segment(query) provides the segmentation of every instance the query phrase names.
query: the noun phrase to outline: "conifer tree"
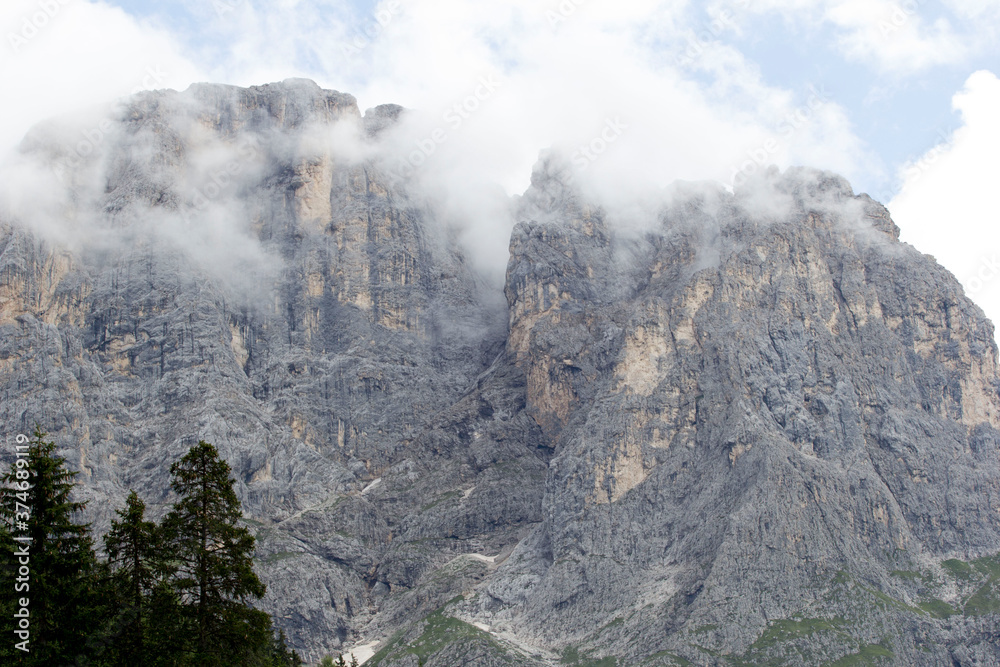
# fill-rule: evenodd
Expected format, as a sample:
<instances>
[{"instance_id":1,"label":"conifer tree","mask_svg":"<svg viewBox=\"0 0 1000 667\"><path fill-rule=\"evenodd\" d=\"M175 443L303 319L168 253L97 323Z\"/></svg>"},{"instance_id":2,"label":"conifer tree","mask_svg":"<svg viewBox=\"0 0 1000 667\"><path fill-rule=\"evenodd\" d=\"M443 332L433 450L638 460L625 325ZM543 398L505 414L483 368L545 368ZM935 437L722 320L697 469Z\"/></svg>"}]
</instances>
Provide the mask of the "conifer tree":
<instances>
[{"instance_id":1,"label":"conifer tree","mask_svg":"<svg viewBox=\"0 0 1000 667\"><path fill-rule=\"evenodd\" d=\"M228 464L220 458L214 445L201 441L171 467L172 488L180 496L163 523L165 540L176 567L173 584L181 599L185 617L191 622L191 663L205 666L246 664L270 644L271 624L268 615L249 606L250 600L262 598L266 589L252 569L252 557L255 541L253 535L238 523L242 516L240 505L235 494Z\"/></svg>"},{"instance_id":2,"label":"conifer tree","mask_svg":"<svg viewBox=\"0 0 1000 667\"><path fill-rule=\"evenodd\" d=\"M301 667L302 663L300 656L294 651L288 649L285 635L283 631L279 631L276 635L272 635L272 641L269 650L265 659L260 662L261 667Z\"/></svg>"},{"instance_id":3,"label":"conifer tree","mask_svg":"<svg viewBox=\"0 0 1000 667\"><path fill-rule=\"evenodd\" d=\"M74 516L84 509L85 504L71 499L76 473L67 469L65 459L55 454L55 443L45 441L46 434L37 428L8 472L0 480L0 540L4 541L0 562L0 583L7 606L23 597L29 600L29 653L16 650L4 656L6 664L43 665L70 665L86 648L87 635L92 632L98 601L95 571L97 563L87 525L74 522ZM15 637L11 614L4 608L3 633L8 640ZM21 577L19 569L23 565L30 571L26 577ZM23 584L19 591L15 592L15 583Z\"/></svg>"},{"instance_id":4,"label":"conifer tree","mask_svg":"<svg viewBox=\"0 0 1000 667\"><path fill-rule=\"evenodd\" d=\"M114 643L116 663L126 666L149 663L148 655L156 654L162 656L168 647L155 640L165 629L172 629L168 620L177 617L176 609L172 614L167 607L174 596L163 590L158 590L168 571L163 555L160 532L155 523L145 519L145 504L133 490L126 500L126 506L117 511L120 520L113 520L109 532L104 536L105 548L110 568L114 599L117 604L114 613L117 619ZM150 629L150 607L154 600L155 591L157 607L153 627ZM147 639L147 635L152 635L152 643Z\"/></svg>"}]
</instances>

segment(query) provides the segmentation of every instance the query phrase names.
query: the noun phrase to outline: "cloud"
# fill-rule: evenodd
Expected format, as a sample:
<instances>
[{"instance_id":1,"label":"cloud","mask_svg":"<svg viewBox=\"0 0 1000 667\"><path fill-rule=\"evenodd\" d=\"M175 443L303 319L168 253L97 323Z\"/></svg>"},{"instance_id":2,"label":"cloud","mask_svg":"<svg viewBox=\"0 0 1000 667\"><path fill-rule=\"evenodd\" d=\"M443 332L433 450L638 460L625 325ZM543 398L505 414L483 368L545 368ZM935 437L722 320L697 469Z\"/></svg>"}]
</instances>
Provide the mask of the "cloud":
<instances>
[{"instance_id":1,"label":"cloud","mask_svg":"<svg viewBox=\"0 0 1000 667\"><path fill-rule=\"evenodd\" d=\"M1000 175L1000 123L1000 79L991 71L979 71L969 77L962 91L953 97L953 106L961 115L963 124L950 138L901 170L903 185L898 195L888 205L902 232L902 238L924 252L932 254L961 281L967 292L996 324L1000 322L1000 224L994 195Z\"/></svg>"},{"instance_id":2,"label":"cloud","mask_svg":"<svg viewBox=\"0 0 1000 667\"><path fill-rule=\"evenodd\" d=\"M277 130L263 136L251 130L232 138L212 128L218 109L204 109L192 93L143 92L125 103L46 121L35 126L21 144L21 150L0 166L0 220L28 228L39 238L77 253L95 252L120 256L151 250L159 255L178 259L243 302L262 301L281 268L281 261L252 233L252 207L244 193L261 188L265 176L283 158L298 148Z\"/></svg>"},{"instance_id":3,"label":"cloud","mask_svg":"<svg viewBox=\"0 0 1000 667\"><path fill-rule=\"evenodd\" d=\"M832 44L849 60L873 67L880 72L901 75L914 74L934 66L958 64L966 61L974 52L985 47L986 23L965 20L971 17L967 9L960 10L962 0L953 0L951 17L939 16L930 21L927 0L724 0L715 5L720 8L733 7L735 11L761 14L780 13L790 21L807 25L820 39L827 38L832 27Z\"/></svg>"},{"instance_id":4,"label":"cloud","mask_svg":"<svg viewBox=\"0 0 1000 667\"><path fill-rule=\"evenodd\" d=\"M415 110L387 139L385 161L398 170L401 164L418 191L435 203L444 223L459 230L471 255L494 276L503 276L510 228L508 195L523 193L540 153L554 148L575 166L577 181L602 203L618 206L678 180L713 180L730 186L773 163L783 168L805 163L859 178L874 160L852 130L846 111L820 83L794 91L768 85L740 52L716 39L699 40L700 20L687 0L642 0L616 5L588 0L516 0L486 4L465 0L384 0L366 14L344 3L325 0L264 4L241 0L185 3L200 32L198 42L181 46L164 30L101 4L70 0L25 49L37 49L37 58L24 57L19 66L30 67L16 85L22 92L44 80L50 85L23 113L24 125L55 110L70 111L98 99L110 99L141 83L144 67L161 67L171 78L158 84L181 88L197 77L246 86L295 75L315 78L322 86L353 93L364 107L394 101ZM3 10L11 27L35 5L17 0L18 11ZM88 53L86 31L108 37Z\"/></svg>"},{"instance_id":5,"label":"cloud","mask_svg":"<svg viewBox=\"0 0 1000 667\"><path fill-rule=\"evenodd\" d=\"M984 27L994 29L997 27L996 21L1000 20L1000 6L993 0L944 0L944 4L959 16L980 21L984 20L994 22Z\"/></svg>"},{"instance_id":6,"label":"cloud","mask_svg":"<svg viewBox=\"0 0 1000 667\"><path fill-rule=\"evenodd\" d=\"M858 178L873 160L853 131L845 110L821 83L795 91L767 86L757 69L734 50L716 42L700 46L689 68L677 62L675 55L683 55L691 19L686 2L649 0L614 6L586 0L538 3L525 0L484 5L467 0L412 0L401 4L360 56L370 63L371 76L351 89L365 107L392 100L415 110L390 134L388 163L407 175L446 212L450 223L462 230L471 254L495 276L504 274L510 221L494 184L510 195L523 193L538 155L550 148L562 153L574 167L576 180L600 203L618 207L678 180L712 180L727 184L772 165L812 164ZM326 49L320 61L337 59L341 45L305 37L313 50ZM319 75L324 85L344 89L335 71ZM248 43L260 40L248 34Z\"/></svg>"},{"instance_id":7,"label":"cloud","mask_svg":"<svg viewBox=\"0 0 1000 667\"><path fill-rule=\"evenodd\" d=\"M825 18L842 29L837 43L847 57L860 63L873 58L885 70L896 72L915 72L937 65L959 63L968 56L967 44L946 19L940 18L930 23L923 18L921 2L914 0L898 3L891 0L840 0L829 4Z\"/></svg>"},{"instance_id":8,"label":"cloud","mask_svg":"<svg viewBox=\"0 0 1000 667\"><path fill-rule=\"evenodd\" d=\"M484 5L467 0L382 0L367 14L345 3L320 0L263 5L244 0L222 0L218 3L186 2L203 35L197 56L217 81L246 85L298 75L315 78L321 85L356 94L364 107L393 101L440 119L475 92L484 77L502 81L502 86L448 134L448 144L465 143L482 151L477 158L508 191L521 191L540 150L552 145L583 146L610 120L628 115L631 129L615 147L648 142L645 154L651 176L657 183L679 177L731 179L733 163L740 163L813 96L810 89L790 91L766 86L757 70L736 51L716 43L698 47L699 83L673 59L688 46L689 32L700 27L687 0L642 0L614 6L588 0L512 0ZM780 165L809 161L853 174L865 158L836 99L826 98L822 112L812 113L812 121L770 158ZM443 146L439 156L453 152Z\"/></svg>"},{"instance_id":9,"label":"cloud","mask_svg":"<svg viewBox=\"0 0 1000 667\"><path fill-rule=\"evenodd\" d=\"M186 58L176 40L164 30L138 21L121 10L105 4L74 0L5 0L0 6L0 77L4 87L4 121L0 126L0 154L17 144L31 126L48 117L66 114L76 114L93 106L103 106L134 91L170 87L183 87L203 77L200 69Z\"/></svg>"}]
</instances>

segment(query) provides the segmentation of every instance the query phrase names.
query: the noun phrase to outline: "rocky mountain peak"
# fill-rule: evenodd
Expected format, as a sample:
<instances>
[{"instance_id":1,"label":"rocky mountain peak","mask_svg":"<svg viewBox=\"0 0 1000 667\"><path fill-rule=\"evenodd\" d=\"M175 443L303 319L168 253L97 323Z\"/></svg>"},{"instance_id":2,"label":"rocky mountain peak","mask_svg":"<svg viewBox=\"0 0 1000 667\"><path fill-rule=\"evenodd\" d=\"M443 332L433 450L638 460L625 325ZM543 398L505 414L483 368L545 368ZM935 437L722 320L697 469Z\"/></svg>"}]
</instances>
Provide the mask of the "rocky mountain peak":
<instances>
[{"instance_id":1,"label":"rocky mountain peak","mask_svg":"<svg viewBox=\"0 0 1000 667\"><path fill-rule=\"evenodd\" d=\"M233 469L241 502L258 539L257 565L269 590L263 604L307 658L379 641L372 665L415 665L414 645L426 648L427 665L824 665L871 659L899 665L996 664L1000 596L1000 378L992 326L947 271L903 242L886 209L834 174L808 169L766 172L730 191L712 184L675 183L645 202L638 226L593 195L556 152L542 154L527 191L511 203L512 231L502 313L438 210L411 182L386 172L373 147L404 110L388 104L360 113L354 98L299 79L245 89L207 84L139 95L98 121L91 151L82 156L61 126L40 125L23 147L32 165L58 164L52 196L0 221L0 410L10 429L44 425L80 476L89 519L101 530L130 488L147 498L154 513L168 504L168 464L200 438L214 443ZM355 135L324 132L341 121L354 124Z\"/></svg>"}]
</instances>

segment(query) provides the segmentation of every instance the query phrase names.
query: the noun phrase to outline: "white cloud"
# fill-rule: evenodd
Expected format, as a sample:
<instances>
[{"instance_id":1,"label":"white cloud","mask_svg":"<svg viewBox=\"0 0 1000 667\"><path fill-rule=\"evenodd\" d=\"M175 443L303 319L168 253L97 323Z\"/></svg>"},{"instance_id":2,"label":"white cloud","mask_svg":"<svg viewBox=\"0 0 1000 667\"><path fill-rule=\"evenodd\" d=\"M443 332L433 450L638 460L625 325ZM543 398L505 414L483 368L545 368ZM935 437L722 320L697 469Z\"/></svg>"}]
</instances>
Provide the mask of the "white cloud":
<instances>
[{"instance_id":1,"label":"white cloud","mask_svg":"<svg viewBox=\"0 0 1000 667\"><path fill-rule=\"evenodd\" d=\"M1000 19L1000 7L995 0L944 0L944 3L954 12L958 15L967 18L982 20L995 20Z\"/></svg>"},{"instance_id":2,"label":"white cloud","mask_svg":"<svg viewBox=\"0 0 1000 667\"><path fill-rule=\"evenodd\" d=\"M810 91L787 91L766 86L758 72L739 55L715 43L704 48L698 64L714 83L694 84L671 62L663 63L656 51L641 44L655 24L659 49L683 42L679 18L684 2L640 2L612 12L602 3L581 2L573 12L559 13L560 3L507 2L507 11L481 16L477 4L461 0L441 4L436 0L413 0L393 28L397 31L372 46L379 73L355 93L367 104L389 99L440 114L473 92L479 77L497 72L505 83L453 136L452 146L480 133L494 135L495 150L479 156L505 185L522 183L539 149L555 143L575 150L596 138L608 120L620 117L629 127L593 168L612 178L630 161L639 161L648 180L663 185L677 178L730 180L733 165L739 164L812 96ZM832 131L851 135L844 116L824 113L836 108L834 99L825 99L822 113L814 113L768 161L786 164L806 160L849 170L857 168L857 141L837 144L813 140ZM638 178L637 169L629 169L628 178ZM825 144L825 155L813 149Z\"/></svg>"},{"instance_id":3,"label":"white cloud","mask_svg":"<svg viewBox=\"0 0 1000 667\"><path fill-rule=\"evenodd\" d=\"M0 126L0 153L17 144L31 125L51 116L76 113L95 105L104 105L135 90L174 87L182 88L203 77L198 68L182 55L182 50L166 32L139 22L121 10L102 3L93 3L82 0L5 0L0 5L0 79L4 86L4 121Z\"/></svg>"},{"instance_id":4,"label":"white cloud","mask_svg":"<svg viewBox=\"0 0 1000 667\"><path fill-rule=\"evenodd\" d=\"M961 62L967 55L967 45L962 36L956 33L949 22L942 18L929 23L924 19L922 4L916 0L897 2L890 0L837 0L829 3L825 18L843 30L838 39L839 46L847 57L860 62L875 59L883 69L896 72L919 71L931 66Z\"/></svg>"},{"instance_id":5,"label":"white cloud","mask_svg":"<svg viewBox=\"0 0 1000 667\"><path fill-rule=\"evenodd\" d=\"M928 20L928 3L924 0L719 0L718 7L732 6L737 11L748 11L756 13L780 13L789 20L805 23L822 39L832 26L832 41L847 59L871 66L880 71L898 74L911 74L934 66L964 62L982 40L981 23L971 24L960 30L944 17ZM967 18L966 14L957 14L955 18ZM954 0L956 4L965 0Z\"/></svg>"},{"instance_id":6,"label":"white cloud","mask_svg":"<svg viewBox=\"0 0 1000 667\"><path fill-rule=\"evenodd\" d=\"M364 107L394 101L439 117L474 92L482 76L502 76L503 86L454 132L440 155L476 148L478 167L467 163L458 170L501 183L511 192L522 188L540 149L551 145L582 146L593 140L607 120L622 117L629 128L602 163L643 159L648 180L663 184L677 178L713 178L729 183L733 172L778 133L811 97L810 91L786 91L768 87L741 54L715 43L699 51L699 67L715 81L710 87L692 84L661 54L686 43L688 0L640 0L617 6L586 0L516 0L486 4L463 0L383 0L369 17L353 15L344 3L323 0L262 5L243 0L224 0L220 3L186 2L203 34L198 47L179 47L169 34L106 5L78 0L11 0L0 11L0 27L11 34L46 1L57 9L35 35L0 62L0 74L14 97L23 99L0 135L0 147L13 143L39 118L110 100L141 86L183 88L196 79L250 85L302 75L359 97ZM765 157L781 166L805 161L856 175L865 156L836 100L825 100L822 110L815 109Z\"/></svg>"},{"instance_id":7,"label":"white cloud","mask_svg":"<svg viewBox=\"0 0 1000 667\"><path fill-rule=\"evenodd\" d=\"M364 107L392 100L424 112L398 135L400 156L415 155L420 164L417 175L458 221L475 226L467 237L482 240L472 251L479 257L493 257L495 268L504 269L509 230L485 211L477 194L499 182L510 195L523 191L541 150L559 148L578 167L577 178L608 204L620 204L678 180L714 180L729 184L743 171L759 171L771 163L784 167L802 163L836 170L856 179L870 160L833 95L808 89L790 91L766 85L757 69L737 52L716 42L704 45L697 57L698 83L674 63L675 47L686 45L687 3L646 1L614 6L590 1L537 3L526 0L485 5L467 0L410 0L364 54L373 63L370 78L352 90ZM474 99L484 77L501 83L490 93ZM335 71L322 83L339 88Z\"/></svg>"},{"instance_id":8,"label":"white cloud","mask_svg":"<svg viewBox=\"0 0 1000 667\"><path fill-rule=\"evenodd\" d=\"M899 194L888 206L901 229L903 238L924 252L932 254L959 278L968 293L996 324L1000 322L1000 223L995 198L996 185L1000 180L1000 122L1000 79L990 71L978 71L969 78L963 90L954 97L953 106L962 116L963 124L951 138L902 170L904 184Z\"/></svg>"},{"instance_id":9,"label":"white cloud","mask_svg":"<svg viewBox=\"0 0 1000 667\"><path fill-rule=\"evenodd\" d=\"M509 195L523 191L541 150L561 148L579 168L578 178L608 199L626 199L677 180L711 179L726 183L768 165L808 164L860 177L870 159L835 98L809 89L791 91L769 86L741 53L713 39L700 45L691 69L681 69L673 58L688 48L691 31L700 29L688 0L641 0L615 5L594 0L513 0L488 4L469 0L383 0L369 16L356 16L345 2L289 0L276 5L233 0L220 3L186 2L201 33L182 48L165 32L106 5L74 0L60 6L52 21L0 67L14 95L28 100L0 135L0 145L11 142L39 118L121 95L141 84L146 67L158 68L169 76L155 86L182 88L197 78L248 86L294 76L310 76L326 87L356 94L363 108L390 101L421 110L397 137L400 157L429 146L416 176L465 234L473 252L501 270L506 260L507 222L501 202L483 206L482 197L499 183ZM15 0L2 9L0 25L11 31L43 0Z\"/></svg>"}]
</instances>

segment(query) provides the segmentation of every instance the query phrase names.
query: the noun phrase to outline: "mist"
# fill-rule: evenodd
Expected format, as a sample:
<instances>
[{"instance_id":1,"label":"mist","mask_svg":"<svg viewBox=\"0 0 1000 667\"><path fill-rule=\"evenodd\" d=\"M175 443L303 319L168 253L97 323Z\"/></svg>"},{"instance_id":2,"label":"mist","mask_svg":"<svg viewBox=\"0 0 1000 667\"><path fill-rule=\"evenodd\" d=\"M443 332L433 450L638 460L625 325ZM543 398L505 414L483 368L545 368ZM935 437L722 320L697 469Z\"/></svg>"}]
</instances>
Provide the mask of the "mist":
<instances>
[{"instance_id":1,"label":"mist","mask_svg":"<svg viewBox=\"0 0 1000 667\"><path fill-rule=\"evenodd\" d=\"M155 216L133 210L135 219L156 220L155 234L219 276L234 276L250 265L254 275L279 270L240 221L248 214L241 196L260 182L263 159L310 154L334 156L342 164L374 163L404 185L409 196L430 208L439 227L456 238L490 286L502 286L516 198L528 189L532 170L542 155L558 154L570 164L572 180L585 199L610 211L623 227L641 227L653 218L665 188L676 181L709 181L731 190L772 166L808 164L858 178L877 161L856 137L835 92L818 83L791 91L768 85L754 66L721 40L740 31L751 18L743 6L722 6L705 15L685 2L645 0L613 9L599 3L567 2L544 5L519 0L485 8L463 0L378 3L368 18L372 28L356 40L344 26L360 18L343 12L294 14L281 18L251 4L204 21L206 26L239 41L238 53L257 55L208 75L244 86L309 73L288 58L297 49L290 39L328 47L313 52L325 73L314 77L322 87L356 95L361 109L394 102L408 109L373 141L359 121L317 126L282 148L266 137L267 151L196 135L196 125L178 129L192 153L183 155L184 168L163 184L176 200L155 203ZM100 114L72 112L33 145L72 146L100 134L92 153L74 163L73 182L44 198L32 188L50 181L35 156L5 161L20 180L3 195L8 208L45 237L72 244L94 243L108 232L64 200L101 199L96 189L126 173L102 157L113 140L102 128ZM181 89L197 73L178 63L166 84ZM127 146L137 156L156 142ZM26 197L45 206L24 206ZM190 108L177 117L197 116ZM212 182L219 172L227 184Z\"/></svg>"},{"instance_id":2,"label":"mist","mask_svg":"<svg viewBox=\"0 0 1000 667\"><path fill-rule=\"evenodd\" d=\"M792 213L792 197L774 187L776 167L753 155L740 164L738 150L748 141L772 148L779 140L748 120L725 118L677 79L672 104L664 106L663 92L647 81L634 92L620 81L614 94L559 122L557 111L564 96L541 92L539 81L490 73L478 78L467 94L432 111L383 107L360 114L350 97L322 91L309 80L287 80L279 86L288 100L287 119L269 125L231 115L243 93L235 87L197 85L184 92L141 92L130 98L38 124L1 166L0 205L7 219L16 221L47 241L77 252L88 249L121 254L144 242L185 257L202 274L240 300L267 303L267 289L287 267L264 240L267 214L258 200L274 170L329 163L335 171L368 166L377 168L413 205L426 211L439 243L457 242L492 293L500 294L504 281L511 229L525 213L519 203L538 164L558 164L557 177L579 200L602 209L616 232L633 237L658 226L665 210L695 197L711 199L737 191L741 207L751 216L776 220ZM331 95L350 107L337 115L314 114L317 101ZM527 105L528 93L539 95L544 104ZM311 188L336 187L335 183L312 183ZM817 112L837 113L817 102ZM331 215L321 210L300 215Z\"/></svg>"}]
</instances>

